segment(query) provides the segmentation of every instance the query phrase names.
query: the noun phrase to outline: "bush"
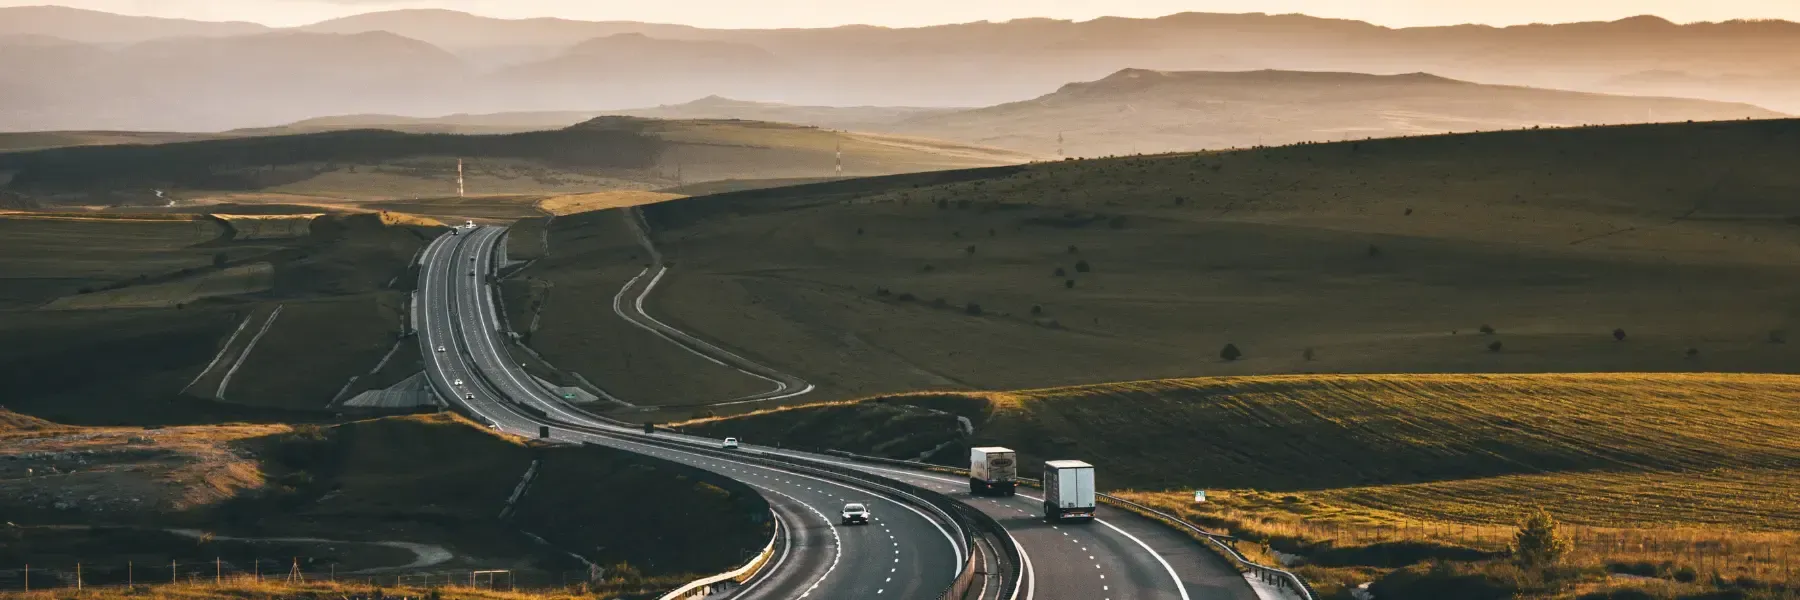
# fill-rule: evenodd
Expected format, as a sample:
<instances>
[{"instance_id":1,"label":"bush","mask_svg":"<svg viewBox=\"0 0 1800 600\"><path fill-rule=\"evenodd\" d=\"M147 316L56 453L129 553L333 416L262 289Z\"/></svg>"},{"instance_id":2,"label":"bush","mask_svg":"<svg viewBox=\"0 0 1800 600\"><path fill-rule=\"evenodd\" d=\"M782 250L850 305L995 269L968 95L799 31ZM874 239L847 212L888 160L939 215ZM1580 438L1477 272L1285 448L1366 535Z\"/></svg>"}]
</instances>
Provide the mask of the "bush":
<instances>
[{"instance_id":1,"label":"bush","mask_svg":"<svg viewBox=\"0 0 1800 600\"><path fill-rule=\"evenodd\" d=\"M1313 361L1315 358L1315 352L1313 348L1309 347L1303 350L1303 359L1306 361Z\"/></svg>"},{"instance_id":2,"label":"bush","mask_svg":"<svg viewBox=\"0 0 1800 600\"><path fill-rule=\"evenodd\" d=\"M1479 331L1485 335L1492 335L1496 333L1496 329L1487 324L1484 324L1479 327Z\"/></svg>"},{"instance_id":3,"label":"bush","mask_svg":"<svg viewBox=\"0 0 1800 600\"><path fill-rule=\"evenodd\" d=\"M856 236L860 236L864 235L865 232L863 228L859 227L856 231Z\"/></svg>"},{"instance_id":4,"label":"bush","mask_svg":"<svg viewBox=\"0 0 1800 600\"><path fill-rule=\"evenodd\" d=\"M976 253L977 247L974 245L970 245L965 248L965 253L972 256Z\"/></svg>"},{"instance_id":5,"label":"bush","mask_svg":"<svg viewBox=\"0 0 1800 600\"><path fill-rule=\"evenodd\" d=\"M1063 267L1058 267L1053 271L1053 276L1058 277L1066 277L1066 271Z\"/></svg>"},{"instance_id":6,"label":"bush","mask_svg":"<svg viewBox=\"0 0 1800 600\"><path fill-rule=\"evenodd\" d=\"M1033 316L1037 316L1043 314L1043 307L1040 305L1033 305L1030 312Z\"/></svg>"},{"instance_id":7,"label":"bush","mask_svg":"<svg viewBox=\"0 0 1800 600\"><path fill-rule=\"evenodd\" d=\"M1220 357L1226 361L1235 361L1240 359L1243 355L1239 349L1233 344L1227 343L1220 352Z\"/></svg>"},{"instance_id":8,"label":"bush","mask_svg":"<svg viewBox=\"0 0 1800 600\"><path fill-rule=\"evenodd\" d=\"M924 272L930 272L934 271L934 265L926 264L920 269Z\"/></svg>"},{"instance_id":9,"label":"bush","mask_svg":"<svg viewBox=\"0 0 1800 600\"><path fill-rule=\"evenodd\" d=\"M1370 245L1367 250L1367 255L1372 258L1374 258L1382 256L1382 250L1378 246L1374 245Z\"/></svg>"},{"instance_id":10,"label":"bush","mask_svg":"<svg viewBox=\"0 0 1800 600\"><path fill-rule=\"evenodd\" d=\"M944 298L940 297L935 299L931 303L933 307L938 308L944 308L948 306L947 302Z\"/></svg>"},{"instance_id":11,"label":"bush","mask_svg":"<svg viewBox=\"0 0 1800 600\"><path fill-rule=\"evenodd\" d=\"M891 295L890 289L882 288L877 288L876 294L881 297L886 297Z\"/></svg>"},{"instance_id":12,"label":"bush","mask_svg":"<svg viewBox=\"0 0 1800 600\"><path fill-rule=\"evenodd\" d=\"M909 302L914 301L917 299L915 295L911 293L903 292L898 295L896 299L902 302Z\"/></svg>"},{"instance_id":13,"label":"bush","mask_svg":"<svg viewBox=\"0 0 1800 600\"><path fill-rule=\"evenodd\" d=\"M1075 286L1075 280L1071 279L1067 279L1069 280L1065 280L1065 289L1073 289Z\"/></svg>"},{"instance_id":14,"label":"bush","mask_svg":"<svg viewBox=\"0 0 1800 600\"><path fill-rule=\"evenodd\" d=\"M1697 358L1700 352L1697 348L1691 347L1686 350L1685 355L1687 358L1692 359Z\"/></svg>"},{"instance_id":15,"label":"bush","mask_svg":"<svg viewBox=\"0 0 1800 600\"><path fill-rule=\"evenodd\" d=\"M1671 572L1671 577L1676 581L1680 583L1693 583L1699 579L1699 575L1695 568L1691 566L1684 566Z\"/></svg>"},{"instance_id":16,"label":"bush","mask_svg":"<svg viewBox=\"0 0 1800 600\"><path fill-rule=\"evenodd\" d=\"M1075 268L1078 273L1087 273L1091 271L1091 267L1088 262L1084 260L1081 260L1076 263Z\"/></svg>"},{"instance_id":17,"label":"bush","mask_svg":"<svg viewBox=\"0 0 1800 600\"><path fill-rule=\"evenodd\" d=\"M1067 254L1078 254L1079 252L1078 248L1074 245L1067 246Z\"/></svg>"},{"instance_id":18,"label":"bush","mask_svg":"<svg viewBox=\"0 0 1800 600\"><path fill-rule=\"evenodd\" d=\"M983 314L983 310L979 304L971 302L965 305L964 312L971 316L980 316Z\"/></svg>"},{"instance_id":19,"label":"bush","mask_svg":"<svg viewBox=\"0 0 1800 600\"><path fill-rule=\"evenodd\" d=\"M1570 542L1559 530L1558 523L1546 510L1539 508L1528 514L1520 524L1520 529L1515 535L1510 546L1514 561L1522 567L1531 568L1541 568L1554 566L1560 563L1570 550Z\"/></svg>"},{"instance_id":20,"label":"bush","mask_svg":"<svg viewBox=\"0 0 1800 600\"><path fill-rule=\"evenodd\" d=\"M949 208L949 201L946 199L937 199L936 204L937 208L941 210Z\"/></svg>"},{"instance_id":21,"label":"bush","mask_svg":"<svg viewBox=\"0 0 1800 600\"><path fill-rule=\"evenodd\" d=\"M1487 345L1487 349L1491 352L1499 352L1503 350L1503 346L1502 342L1498 341L1494 341Z\"/></svg>"},{"instance_id":22,"label":"bush","mask_svg":"<svg viewBox=\"0 0 1800 600\"><path fill-rule=\"evenodd\" d=\"M1626 332L1621 328L1619 329L1615 329L1612 334L1613 338L1617 341L1624 341L1627 336Z\"/></svg>"}]
</instances>

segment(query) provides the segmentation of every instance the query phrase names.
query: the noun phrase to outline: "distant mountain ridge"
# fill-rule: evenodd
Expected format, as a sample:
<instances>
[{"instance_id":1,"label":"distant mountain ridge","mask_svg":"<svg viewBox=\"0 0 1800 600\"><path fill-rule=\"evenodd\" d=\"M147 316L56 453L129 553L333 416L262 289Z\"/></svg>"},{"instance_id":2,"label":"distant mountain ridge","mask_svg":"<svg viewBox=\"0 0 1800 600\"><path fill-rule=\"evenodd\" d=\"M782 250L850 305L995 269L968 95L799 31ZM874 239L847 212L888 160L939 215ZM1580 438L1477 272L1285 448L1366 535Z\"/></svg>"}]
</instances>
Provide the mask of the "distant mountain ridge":
<instances>
[{"instance_id":1,"label":"distant mountain ridge","mask_svg":"<svg viewBox=\"0 0 1800 600\"><path fill-rule=\"evenodd\" d=\"M1536 126L1571 126L1695 120L1704 121L1784 117L1780 113L1745 104L1671 98L1634 97L1472 83L1425 73L1390 75L1330 72L1261 71L1227 72L1126 69L1095 81L1067 84L1055 92L1034 99L977 109L921 116L888 125L892 131L1013 149L1039 155L1091 156L1230 148L1360 138L1524 128Z\"/></svg>"},{"instance_id":2,"label":"distant mountain ridge","mask_svg":"<svg viewBox=\"0 0 1800 600\"><path fill-rule=\"evenodd\" d=\"M0 36L26 34L113 49L152 40L202 37L217 40L216 55L239 54L234 44L272 35L354 35L381 32L440 48L453 62L417 47L367 42L359 64L315 68L311 54L338 55L332 44L354 37L304 38L315 46L265 58L261 74L305 79L340 68L356 73L408 73L394 85L361 86L336 76L296 86L316 96L308 113L281 93L237 85L217 72L202 86L211 93L232 93L239 101L194 110L166 106L164 76L193 69L171 58L160 63L140 58L123 70L104 57L56 55L33 67L3 64L25 45L0 41L0 76L15 96L0 101L0 130L65 128L214 129L267 126L322 114L395 113L410 115L531 111L600 111L673 104L712 95L804 106L987 106L1041 96L1073 81L1094 81L1128 67L1160 71L1331 71L1369 73L1431 73L1456 80L1609 93L1695 95L1800 113L1800 24L1782 21L1677 24L1655 17L1551 25L1390 28L1357 21L1294 15L1185 13L1150 19L1108 17L1086 21L1031 19L904 28L851 26L817 29L722 30L660 24L539 19L504 20L442 10L381 11L285 30L251 24L149 19L70 9L0 8ZM1702 85L1628 77L1643 72L1686 72ZM207 80L204 70L186 81Z\"/></svg>"}]
</instances>

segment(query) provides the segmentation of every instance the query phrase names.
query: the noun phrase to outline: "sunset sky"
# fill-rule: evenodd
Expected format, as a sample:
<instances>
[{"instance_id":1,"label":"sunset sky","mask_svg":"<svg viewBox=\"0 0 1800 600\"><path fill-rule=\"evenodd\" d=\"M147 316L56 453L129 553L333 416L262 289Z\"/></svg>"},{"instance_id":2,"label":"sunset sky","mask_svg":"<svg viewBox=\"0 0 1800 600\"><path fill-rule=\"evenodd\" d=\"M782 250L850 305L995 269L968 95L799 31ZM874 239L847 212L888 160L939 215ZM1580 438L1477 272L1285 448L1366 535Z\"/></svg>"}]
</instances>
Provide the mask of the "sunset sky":
<instances>
[{"instance_id":1,"label":"sunset sky","mask_svg":"<svg viewBox=\"0 0 1800 600\"><path fill-rule=\"evenodd\" d=\"M1614 19L1649 13L1680 22L1757 18L1800 20L1800 1L1790 0L1124 0L911 0L904 2L860 0L663 0L656 2L603 0L63 0L55 4L120 13L208 20L245 20L280 26L303 24L356 13L399 8L445 8L504 18L555 17L589 20L632 20L730 28L815 27L855 23L897 26L909 26L1028 17L1047 17L1084 20L1100 16L1154 17L1182 11L1297 13L1363 20L1394 27L1472 22L1498 25ZM0 0L0 6L44 4L44 0Z\"/></svg>"}]
</instances>

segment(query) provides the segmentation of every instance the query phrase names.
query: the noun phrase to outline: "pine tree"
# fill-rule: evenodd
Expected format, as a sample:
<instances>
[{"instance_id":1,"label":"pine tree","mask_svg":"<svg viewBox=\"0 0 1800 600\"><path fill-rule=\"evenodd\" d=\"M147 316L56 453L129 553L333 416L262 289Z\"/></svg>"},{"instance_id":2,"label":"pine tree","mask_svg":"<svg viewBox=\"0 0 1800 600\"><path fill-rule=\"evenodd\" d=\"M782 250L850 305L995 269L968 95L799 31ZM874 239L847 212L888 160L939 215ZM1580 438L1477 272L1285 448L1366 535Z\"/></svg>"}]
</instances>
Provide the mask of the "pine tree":
<instances>
[{"instance_id":1,"label":"pine tree","mask_svg":"<svg viewBox=\"0 0 1800 600\"><path fill-rule=\"evenodd\" d=\"M1523 567L1544 567L1556 565L1567 555L1571 548L1569 540L1559 532L1556 520L1544 509L1538 508L1526 516L1512 542L1511 549L1514 560Z\"/></svg>"}]
</instances>

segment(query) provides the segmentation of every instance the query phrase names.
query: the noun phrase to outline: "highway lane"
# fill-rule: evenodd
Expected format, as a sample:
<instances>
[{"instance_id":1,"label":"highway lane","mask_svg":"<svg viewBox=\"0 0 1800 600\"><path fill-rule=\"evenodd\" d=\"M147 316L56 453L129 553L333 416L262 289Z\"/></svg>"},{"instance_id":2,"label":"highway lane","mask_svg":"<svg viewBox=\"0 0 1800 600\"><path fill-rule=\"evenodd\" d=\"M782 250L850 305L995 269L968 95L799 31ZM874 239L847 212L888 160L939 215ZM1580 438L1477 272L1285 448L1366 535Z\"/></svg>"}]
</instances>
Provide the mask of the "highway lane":
<instances>
[{"instance_id":1,"label":"highway lane","mask_svg":"<svg viewBox=\"0 0 1800 600\"><path fill-rule=\"evenodd\" d=\"M1026 590L1019 597L1034 600L1039 593L1045 598L1180 600L1251 600L1257 597L1237 571L1183 533L1127 511L1101 507L1099 520L1090 524L1051 525L1042 521L1040 499L1032 489L1010 498L971 497L966 480L931 472L850 462L834 457L748 446L753 451L824 461L885 475L941 492L972 505L1000 521L1008 529L1028 562ZM698 339L650 318L642 306L653 285L646 285L628 302L627 297L649 270L622 288L613 300L613 309L619 316L697 354L705 355L723 367L740 369L736 356L707 344L684 343L675 339ZM610 424L561 404L560 399L551 397L543 405L556 420L604 428ZM794 387L811 387L797 378L767 369ZM640 239L654 256L657 250L645 239ZM652 282L665 272L657 268Z\"/></svg>"},{"instance_id":2,"label":"highway lane","mask_svg":"<svg viewBox=\"0 0 1800 600\"><path fill-rule=\"evenodd\" d=\"M754 582L745 592L752 598L933 598L956 575L961 550L947 531L909 506L852 486L773 468L662 448L619 438L556 429L556 440L595 443L656 456L718 472L760 488L795 535L781 569L767 582ZM458 403L507 431L533 437L537 432L536 420L511 407L508 401L519 401L555 415L561 404L506 357L498 337L498 319L485 279L502 228L481 228L435 241L426 252L421 278L421 340L435 384L455 390ZM837 511L848 501L867 502L878 516L869 527L842 527L836 524Z\"/></svg>"}]
</instances>

